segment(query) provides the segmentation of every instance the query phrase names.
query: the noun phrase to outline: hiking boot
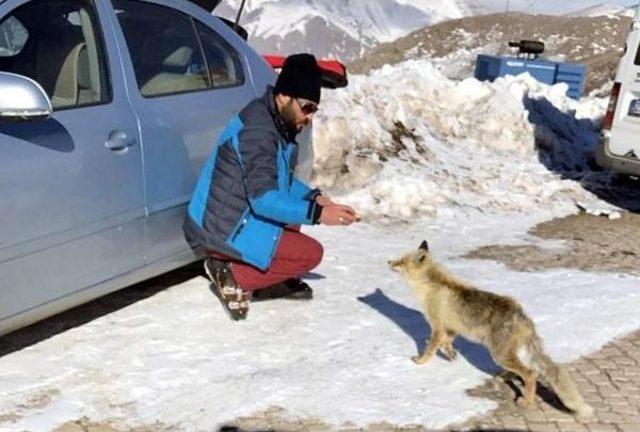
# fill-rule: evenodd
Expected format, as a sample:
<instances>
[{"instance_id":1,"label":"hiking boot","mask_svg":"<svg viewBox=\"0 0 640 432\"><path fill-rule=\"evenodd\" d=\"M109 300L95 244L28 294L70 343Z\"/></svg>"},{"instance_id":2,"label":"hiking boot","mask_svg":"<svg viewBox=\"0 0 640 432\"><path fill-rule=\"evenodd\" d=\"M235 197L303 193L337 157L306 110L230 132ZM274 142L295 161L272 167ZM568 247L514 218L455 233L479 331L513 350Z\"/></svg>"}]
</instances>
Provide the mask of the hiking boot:
<instances>
[{"instance_id":1,"label":"hiking boot","mask_svg":"<svg viewBox=\"0 0 640 432\"><path fill-rule=\"evenodd\" d=\"M249 307L251 293L242 290L238 285L234 277L228 262L210 258L205 258L204 263L204 269L211 281L210 288L219 299L225 311L232 320L236 321L246 319Z\"/></svg>"},{"instance_id":2,"label":"hiking boot","mask_svg":"<svg viewBox=\"0 0 640 432\"><path fill-rule=\"evenodd\" d=\"M311 300L313 297L313 291L311 287L300 279L293 278L266 288L254 291L253 296L254 301L258 301L276 299L301 300Z\"/></svg>"}]
</instances>

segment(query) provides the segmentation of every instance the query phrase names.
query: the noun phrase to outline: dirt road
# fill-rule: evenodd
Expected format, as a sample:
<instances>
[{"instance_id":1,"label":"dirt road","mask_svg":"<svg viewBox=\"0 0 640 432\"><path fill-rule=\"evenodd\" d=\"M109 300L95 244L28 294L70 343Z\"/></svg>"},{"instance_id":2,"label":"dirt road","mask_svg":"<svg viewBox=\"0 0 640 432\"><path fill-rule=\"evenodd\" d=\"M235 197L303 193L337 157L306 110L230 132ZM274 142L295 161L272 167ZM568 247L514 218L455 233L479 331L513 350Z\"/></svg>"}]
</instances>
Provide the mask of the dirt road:
<instances>
[{"instance_id":1,"label":"dirt road","mask_svg":"<svg viewBox=\"0 0 640 432\"><path fill-rule=\"evenodd\" d=\"M498 245L482 247L470 253L466 257L499 261L518 271L533 271L552 268L574 268L587 271L607 271L640 275L640 213L623 213L620 219L611 220L606 217L599 217L582 213L575 215L543 223L532 229L530 233L543 239L564 241L561 247L543 248L533 245L511 246Z\"/></svg>"}]
</instances>

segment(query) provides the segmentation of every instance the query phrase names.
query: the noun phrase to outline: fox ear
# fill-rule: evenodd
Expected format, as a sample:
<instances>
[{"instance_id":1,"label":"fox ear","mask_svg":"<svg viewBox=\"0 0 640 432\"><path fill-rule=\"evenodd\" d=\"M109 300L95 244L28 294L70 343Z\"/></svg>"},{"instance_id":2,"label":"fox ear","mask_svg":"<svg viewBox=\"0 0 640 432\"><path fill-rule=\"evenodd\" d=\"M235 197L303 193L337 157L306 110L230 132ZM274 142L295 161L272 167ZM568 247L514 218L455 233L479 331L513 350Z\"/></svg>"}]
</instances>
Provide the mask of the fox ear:
<instances>
[{"instance_id":1,"label":"fox ear","mask_svg":"<svg viewBox=\"0 0 640 432\"><path fill-rule=\"evenodd\" d=\"M421 249L426 251L430 251L429 250L428 244L426 240L425 240L420 244L419 249Z\"/></svg>"}]
</instances>

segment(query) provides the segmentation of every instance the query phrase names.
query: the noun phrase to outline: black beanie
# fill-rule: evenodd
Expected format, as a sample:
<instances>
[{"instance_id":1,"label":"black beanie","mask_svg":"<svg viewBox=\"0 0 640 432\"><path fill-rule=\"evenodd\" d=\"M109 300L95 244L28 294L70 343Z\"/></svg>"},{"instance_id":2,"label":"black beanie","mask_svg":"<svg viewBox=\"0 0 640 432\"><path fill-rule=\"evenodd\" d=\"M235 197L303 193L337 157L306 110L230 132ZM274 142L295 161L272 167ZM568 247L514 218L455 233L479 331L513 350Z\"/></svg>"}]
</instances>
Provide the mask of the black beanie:
<instances>
[{"instance_id":1,"label":"black beanie","mask_svg":"<svg viewBox=\"0 0 640 432\"><path fill-rule=\"evenodd\" d=\"M321 88L321 73L315 57L310 54L294 54L286 58L281 71L276 82L274 92L277 94L283 94L288 96L301 98L318 103L320 102Z\"/></svg>"}]
</instances>

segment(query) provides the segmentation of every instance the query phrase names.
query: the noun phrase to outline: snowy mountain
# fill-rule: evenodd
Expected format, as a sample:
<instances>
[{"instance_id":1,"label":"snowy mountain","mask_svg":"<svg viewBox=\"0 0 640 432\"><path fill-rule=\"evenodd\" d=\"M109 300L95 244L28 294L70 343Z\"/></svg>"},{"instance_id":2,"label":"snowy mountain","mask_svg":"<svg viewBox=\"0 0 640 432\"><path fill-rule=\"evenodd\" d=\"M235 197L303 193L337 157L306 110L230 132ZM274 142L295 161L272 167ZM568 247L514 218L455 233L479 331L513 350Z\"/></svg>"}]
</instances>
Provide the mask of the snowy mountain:
<instances>
[{"instance_id":1,"label":"snowy mountain","mask_svg":"<svg viewBox=\"0 0 640 432\"><path fill-rule=\"evenodd\" d=\"M536 15L511 12L465 17L432 25L389 43L384 43L371 50L361 59L348 64L349 71L353 75L379 68L386 64L393 65L408 59L431 59L448 78L462 79L473 75L477 54L504 55L513 54L507 42L523 39L533 39L545 42L544 58L585 64L587 71L586 92L596 91L600 94L608 94L611 80L615 74L624 46L631 20L624 15L584 16L561 15L557 16ZM590 11L596 13L595 8Z\"/></svg>"},{"instance_id":2,"label":"snowy mountain","mask_svg":"<svg viewBox=\"0 0 640 432\"><path fill-rule=\"evenodd\" d=\"M247 0L240 24L248 30L251 44L263 53L278 53L311 52L321 57L332 57L347 61L357 58L363 52L383 42L394 40L418 29L434 23L471 14L470 10L462 0L441 0L425 2L418 0L379 0L374 2L366 0L305 0ZM240 2L239 0L227 0L215 11L218 15L228 18L235 18Z\"/></svg>"},{"instance_id":3,"label":"snowy mountain","mask_svg":"<svg viewBox=\"0 0 640 432\"><path fill-rule=\"evenodd\" d=\"M520 12L532 14L550 14L557 15L574 13L577 11L582 11L602 9L611 11L628 9L632 1L622 0L609 0L605 1L591 0L564 0L560 1L554 0L467 0L466 2L469 7L477 13L516 12Z\"/></svg>"},{"instance_id":4,"label":"snowy mountain","mask_svg":"<svg viewBox=\"0 0 640 432\"><path fill-rule=\"evenodd\" d=\"M587 8L578 10L567 15L570 16L590 16L588 17L606 16L613 17L618 16L622 16L633 17L635 13L635 7L627 7L618 5L604 4L599 4Z\"/></svg>"}]
</instances>

